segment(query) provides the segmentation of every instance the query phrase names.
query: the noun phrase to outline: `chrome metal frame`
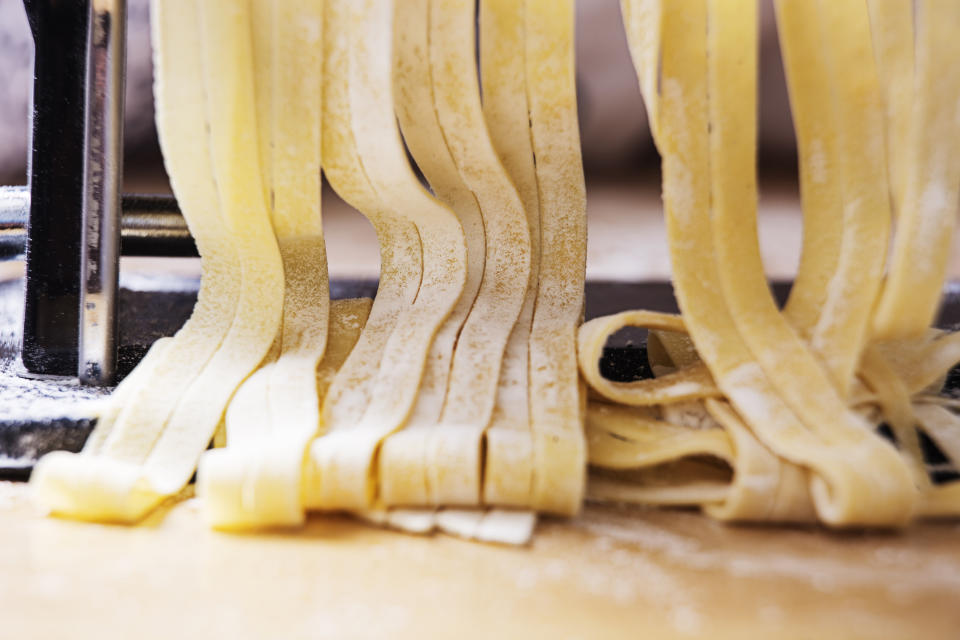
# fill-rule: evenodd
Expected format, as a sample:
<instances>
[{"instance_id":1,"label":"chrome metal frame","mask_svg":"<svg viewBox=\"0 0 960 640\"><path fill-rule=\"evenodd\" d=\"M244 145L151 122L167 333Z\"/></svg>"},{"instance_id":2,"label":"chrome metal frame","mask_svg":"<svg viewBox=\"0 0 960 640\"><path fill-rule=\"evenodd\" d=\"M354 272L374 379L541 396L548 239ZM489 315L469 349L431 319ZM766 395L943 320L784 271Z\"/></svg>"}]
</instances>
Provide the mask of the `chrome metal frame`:
<instances>
[{"instance_id":1,"label":"chrome metal frame","mask_svg":"<svg viewBox=\"0 0 960 640\"><path fill-rule=\"evenodd\" d=\"M24 373L33 376L77 376L83 384L108 385L115 380L117 351L117 298L120 255L184 256L197 254L192 239L172 197L122 195L124 89L126 54L126 0L23 0L34 40L34 75L27 187L0 187L0 261L25 256L24 318L19 357Z\"/></svg>"},{"instance_id":2,"label":"chrome metal frame","mask_svg":"<svg viewBox=\"0 0 960 640\"><path fill-rule=\"evenodd\" d=\"M81 246L78 351L78 377L83 384L103 385L112 383L115 376L117 348L116 297L118 282L120 239L120 191L122 183L123 134L126 33L126 0L91 0L88 19L87 67L85 115L83 203L82 207L83 235Z\"/></svg>"}]
</instances>

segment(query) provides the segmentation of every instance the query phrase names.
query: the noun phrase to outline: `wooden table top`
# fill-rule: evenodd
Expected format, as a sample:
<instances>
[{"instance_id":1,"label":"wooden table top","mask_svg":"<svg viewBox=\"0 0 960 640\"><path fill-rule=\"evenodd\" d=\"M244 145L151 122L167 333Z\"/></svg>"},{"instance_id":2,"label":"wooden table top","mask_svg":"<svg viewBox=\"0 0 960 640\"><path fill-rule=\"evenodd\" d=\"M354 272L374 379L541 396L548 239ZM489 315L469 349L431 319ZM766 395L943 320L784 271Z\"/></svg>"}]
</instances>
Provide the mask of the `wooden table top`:
<instances>
[{"instance_id":1,"label":"wooden table top","mask_svg":"<svg viewBox=\"0 0 960 640\"><path fill-rule=\"evenodd\" d=\"M609 637L688 638L957 638L960 620L960 525L923 523L902 534L829 533L825 530L727 526L694 512L624 509L590 506L576 520L543 519L529 548L512 548L472 543L442 535L422 537L376 529L344 516L312 516L304 529L245 535L212 532L201 522L195 499L182 502L137 527L95 525L47 518L34 509L25 483L0 482L0 627L7 638L168 638L172 637L237 638L420 638L443 637L605 638Z\"/></svg>"}]
</instances>

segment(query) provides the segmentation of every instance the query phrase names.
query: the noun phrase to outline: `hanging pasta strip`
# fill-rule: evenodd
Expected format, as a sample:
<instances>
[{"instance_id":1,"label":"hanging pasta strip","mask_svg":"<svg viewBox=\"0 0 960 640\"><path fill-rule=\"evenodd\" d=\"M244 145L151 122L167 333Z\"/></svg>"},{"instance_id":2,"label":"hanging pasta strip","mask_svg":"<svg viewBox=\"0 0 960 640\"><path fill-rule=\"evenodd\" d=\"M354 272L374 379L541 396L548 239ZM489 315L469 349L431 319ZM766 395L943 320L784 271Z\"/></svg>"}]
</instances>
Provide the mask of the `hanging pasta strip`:
<instances>
[{"instance_id":1,"label":"hanging pasta strip","mask_svg":"<svg viewBox=\"0 0 960 640\"><path fill-rule=\"evenodd\" d=\"M851 424L842 400L814 357L779 313L767 284L760 255L756 221L755 151L756 147L756 76L741 72L740 57L748 57L742 66L756 67L756 3L715 3L711 5L711 81L710 85L712 166L714 211L712 218L718 255L719 272L728 304L742 336L782 397L811 429L830 430L835 439L849 435L853 443L861 438L862 425ZM803 385L795 384L798 377L804 381ZM752 16L752 20L743 20L743 16Z\"/></svg>"},{"instance_id":2,"label":"hanging pasta strip","mask_svg":"<svg viewBox=\"0 0 960 640\"><path fill-rule=\"evenodd\" d=\"M924 336L919 338L873 343L870 348L877 351L889 367L895 370L897 376L905 386L910 396L921 394L939 394L942 388L948 372L960 362L960 332L945 332L935 329L929 329Z\"/></svg>"},{"instance_id":3,"label":"hanging pasta strip","mask_svg":"<svg viewBox=\"0 0 960 640\"><path fill-rule=\"evenodd\" d=\"M931 328L923 336L915 338L890 341L873 341L871 347L879 351L886 361L895 369L909 387L912 387L921 371L927 368L924 364L925 360L931 357L930 353L932 344L944 333L940 330ZM946 365L944 373L953 365ZM957 343L955 349L960 349L960 343ZM960 350L956 350L956 354L960 357ZM947 334L948 338L953 334Z\"/></svg>"},{"instance_id":4,"label":"hanging pasta strip","mask_svg":"<svg viewBox=\"0 0 960 640\"><path fill-rule=\"evenodd\" d=\"M237 430L237 419L227 422L227 449L207 452L198 470L198 493L204 496L205 517L216 527L240 527L300 524L304 518L300 492L303 451L318 430L320 402L315 372L326 347L329 310L329 291L325 250L320 215L320 134L323 2L316 0L285 3L254 2L253 41L260 142L260 161L265 194L284 266L285 295L279 358L266 364L239 389L233 401L254 405L254 411L242 415L243 428ZM247 393L253 394L252 402L244 402ZM250 424L251 417L263 422Z\"/></svg>"},{"instance_id":5,"label":"hanging pasta strip","mask_svg":"<svg viewBox=\"0 0 960 640\"><path fill-rule=\"evenodd\" d=\"M184 392L218 347L232 322L240 285L240 274L235 250L226 235L207 152L197 151L197 145L208 146L203 128L204 116L195 110L202 105L202 68L197 65L199 40L194 39L189 63L174 58L167 66L185 67L166 76L156 75L157 102L169 96L166 113L157 110L158 128L169 175L179 199L188 203L185 207L198 211L186 220L203 258L201 262L202 275L198 301L191 318L177 333L176 348L159 358L160 349L153 347L138 367L139 371L152 370L149 376L130 375L122 382L114 396L124 398L111 414L98 420L98 428L88 441L88 450L97 449L106 442L114 424L124 409L120 430L126 435L117 438L111 447L114 453L134 461L143 459L162 425L169 417ZM162 11L171 21L181 14L154 1L153 12L159 16ZM183 118L174 131L167 133L162 123ZM158 44L160 17L151 21ZM159 47L154 47L155 65L161 64ZM185 6L178 11L188 13L195 10ZM157 389L164 389L167 393L157 393ZM168 59L176 54L165 53Z\"/></svg>"},{"instance_id":6,"label":"hanging pasta strip","mask_svg":"<svg viewBox=\"0 0 960 640\"><path fill-rule=\"evenodd\" d=\"M257 509L263 504L270 514L263 524L296 524L304 520L300 486L305 448L319 428L321 398L316 383L316 369L328 346L327 333L330 313L329 290L325 249L320 213L321 119L322 105L323 1L302 0L298 2L266 3L272 13L270 116L271 217L284 264L286 292L279 359L270 369L267 401L270 413L271 446L263 449L251 475L242 488L245 496L252 496ZM362 319L357 318L352 324L362 326ZM258 499L258 490L266 494Z\"/></svg>"},{"instance_id":7,"label":"hanging pasta strip","mask_svg":"<svg viewBox=\"0 0 960 640\"><path fill-rule=\"evenodd\" d=\"M429 458L430 441L441 415L450 379L453 355L458 336L474 304L484 273L486 243L483 218L475 197L460 176L440 125L434 98L434 79L430 70L429 5L427 0L397 3L394 8L394 63L395 109L408 148L438 197L456 213L464 232L467 250L467 274L463 292L456 306L433 340L415 405L405 426L385 440L380 453L379 469L380 499L385 504L418 505L437 504L432 498Z\"/></svg>"},{"instance_id":8,"label":"hanging pasta strip","mask_svg":"<svg viewBox=\"0 0 960 640\"><path fill-rule=\"evenodd\" d=\"M579 511L584 488L586 455L583 431L584 395L577 375L576 331L583 314L586 246L585 191L578 131L573 43L574 15L572 0L527 0L525 26L527 87L540 208L541 236L540 278L530 342L530 394L535 463L531 506L538 510L568 515Z\"/></svg>"},{"instance_id":9,"label":"hanging pasta strip","mask_svg":"<svg viewBox=\"0 0 960 640\"><path fill-rule=\"evenodd\" d=\"M281 352L282 324L280 329L258 369L239 387L231 400L224 417L223 428L224 437L233 445L229 453L220 452L212 456L209 452L202 457L198 470L198 493L204 497L203 504L207 520L215 526L229 526L229 522L219 522L217 517L211 517L211 513L225 513L220 503L229 502L227 496L230 490L238 492L243 478L242 468L251 466L253 461L244 465L240 448L241 444L257 443L270 428L269 384L272 370ZM276 58L274 54L275 24L273 8L268 2L250 2L251 13L255 101L259 148L258 158L264 201L273 220L273 184L274 172L272 151L274 131L272 117L275 85L274 76ZM210 495L205 486L210 475L222 475L232 460L231 474L237 472L233 485L226 483L225 491L218 495ZM230 517L240 517L241 510ZM289 292L285 290L285 307Z\"/></svg>"},{"instance_id":10,"label":"hanging pasta strip","mask_svg":"<svg viewBox=\"0 0 960 640\"><path fill-rule=\"evenodd\" d=\"M827 63L816 0L775 0L776 20L798 149L800 192L803 211L803 240L799 267L783 313L797 332L805 339L810 339L828 295L829 287L838 265L843 233L843 203L838 171L836 124L830 102L830 87L827 74Z\"/></svg>"},{"instance_id":11,"label":"hanging pasta strip","mask_svg":"<svg viewBox=\"0 0 960 640\"><path fill-rule=\"evenodd\" d=\"M470 210L477 208L472 196L459 181L452 160L443 152L446 148L433 146L429 143L438 141L439 126L432 114L432 100L429 83L425 84L413 72L408 79L400 71L407 61L403 55L410 50L403 41L415 35L415 31L405 25L401 26L401 13L411 7L405 4L399 7L395 32L398 38L395 65L395 80L398 93L397 111L401 126L423 169L442 198L453 205L466 229L472 229L470 236L472 243L467 259L472 261L463 298L471 298L479 283L479 275L482 271L483 235L478 209L473 217ZM361 515L369 520L406 531L426 533L433 528L446 529L433 511L386 509L367 510ZM478 539L513 544L524 543L532 534L532 523L500 517L495 510L484 514L484 524L476 534ZM435 384L441 387L439 399L441 401L450 359L451 344L445 353L437 352L443 358L430 359L411 422L417 418L418 410L438 417L440 410L435 397L425 402L422 396L427 377L431 376L430 369L437 372ZM337 95L346 95L345 75L328 76L325 84L327 104L331 104ZM418 100L430 109L419 118L415 118ZM385 295L383 275L374 309ZM413 470L423 473L422 455L415 459ZM381 492L386 493L390 478L381 476ZM391 441L388 437L381 452L381 460L385 459ZM325 132L325 143L341 131ZM338 81L337 92L330 92L331 81ZM342 108L332 109L336 115L346 111L345 103ZM455 310L451 315L463 317L467 312ZM334 51L327 59L335 61L331 68L336 68ZM329 175L329 151L325 160ZM425 69L427 63L412 61ZM436 352L438 336L431 349ZM393 434L394 439L407 430ZM355 172L363 172L358 163ZM352 140L348 122L347 135ZM498 528L491 523L505 523ZM332 122L329 112L325 121ZM425 42L421 54L425 56ZM426 37L426 24L422 34ZM345 181L350 176L341 176ZM398 263L401 270L405 265Z\"/></svg>"},{"instance_id":12,"label":"hanging pasta strip","mask_svg":"<svg viewBox=\"0 0 960 640\"><path fill-rule=\"evenodd\" d=\"M819 435L827 446L848 445L859 455L870 451L870 465L882 470L876 471L861 463L860 474L881 475L888 484L887 491L899 496L907 514L900 514L892 524L902 521L908 513L912 489L906 469L896 452L876 436L864 432L863 425L845 406L815 360L778 313L764 277L756 229L755 142L755 74L738 73L738 55L749 55L748 68L756 68L756 8L753 4L753 20L739 20L745 13L750 16L750 6L737 8L734 4L710 1L710 88L713 194L713 220L720 275L727 301L742 336L763 367L778 393L809 428ZM750 109L736 108L752 95ZM737 26L746 25L751 31L738 33ZM752 206L744 208L743 201L750 202ZM736 120L745 115L749 121Z\"/></svg>"},{"instance_id":13,"label":"hanging pasta strip","mask_svg":"<svg viewBox=\"0 0 960 640\"><path fill-rule=\"evenodd\" d=\"M423 421L425 404L421 396L409 425L386 441L381 456L381 500L417 504L418 495L403 495L395 489L405 487L391 478L400 474L402 482L420 488L426 483L429 503L457 503L476 504L479 498L480 440L486 421L481 410L471 406L468 413L475 425L436 425ZM456 52L455 45L441 41L453 35L453 43L462 37L468 46L466 55L453 56L453 63L446 57L442 66L433 70L434 104L420 104L420 114L436 113L444 130L440 144L446 144L466 184L470 186L481 205L489 206L491 193L483 191L482 176L477 176L464 167L498 162L487 139L488 159L473 149L482 148L485 139L463 141L464 133L486 133L478 97L472 106L469 100L469 77L476 72L471 41L473 33L473 7L460 5L447 7L433 15L440 21L439 32L433 30L429 48L432 55L436 49ZM456 396L458 386L468 385L471 400L485 395L477 392L476 367L458 373L458 362L466 351L480 349L486 352L487 366L498 366L505 339L513 323L509 313L496 313L497 322L504 322L502 341L487 335L474 336L469 324L476 321L478 310L491 308L496 301L490 294L502 293L500 258L492 249L496 246L501 249L517 242L500 231L501 221L484 216L484 227L489 237L483 285L457 342L446 405L462 411L466 402ZM532 515L499 514L496 510L486 512L445 509L436 513L431 525L459 536L516 543L527 539L532 532ZM430 85L414 78L424 66L418 55L427 47L425 41L416 42L416 34L426 35L426 8L408 4L403 9L409 11L406 20L398 20L396 32L400 39L397 69L401 88L407 80L408 97L425 96ZM416 158L423 142L424 123L430 123L429 118L420 117L410 123L401 114L401 124ZM459 446L452 450L437 450L429 445L430 437L446 435L451 426L458 427ZM398 511L405 511L418 523L431 522L426 513L393 509L385 516L392 526L408 527L410 519L397 520ZM453 182L449 175L449 162L423 170L430 180L437 181L436 173L441 172L440 179L448 185ZM421 467L399 471L387 464L390 455L401 451L400 460L407 460ZM526 220L518 199L515 206L516 227L521 233L526 231ZM527 279L521 275L517 296L517 307L522 301ZM450 24L450 18L457 19L468 17L469 31L461 24ZM402 100L397 111L409 110L415 103L411 100L405 104ZM450 483L451 471L461 477L461 482ZM482 328L497 324L480 317ZM457 84L463 80L458 75L467 77L467 90ZM423 451L425 441L427 456L416 456L416 449ZM415 479L423 477L423 471L427 472L427 483ZM493 208L510 208L497 202ZM494 387L488 396L492 406ZM401 455L412 449L415 456ZM451 130L451 126L465 128ZM480 156L471 158L471 152Z\"/></svg>"},{"instance_id":14,"label":"hanging pasta strip","mask_svg":"<svg viewBox=\"0 0 960 640\"><path fill-rule=\"evenodd\" d=\"M757 9L755 0L708 0L708 74L709 92L712 214L710 218L717 255L717 271L722 287L723 296L743 340L764 371L773 388L806 427L828 446L860 448L871 452L873 469L860 469L860 473L882 475L892 494L904 494L908 501L912 483L903 461L894 449L867 428L847 407L818 361L778 311L767 282L760 253L757 227L756 146L756 75L742 70L756 68Z\"/></svg>"},{"instance_id":15,"label":"hanging pasta strip","mask_svg":"<svg viewBox=\"0 0 960 640\"><path fill-rule=\"evenodd\" d=\"M686 332L682 317L676 315L642 311L628 311L595 319L583 324L578 333L578 356L580 371L589 386L608 400L634 406L649 406L719 396L720 392L714 383L709 371L702 363L696 363L672 373L654 378L630 382L615 382L602 377L599 365L608 337L625 327L640 327L678 332Z\"/></svg>"},{"instance_id":16,"label":"hanging pasta strip","mask_svg":"<svg viewBox=\"0 0 960 640\"><path fill-rule=\"evenodd\" d=\"M322 148L324 175L337 194L366 217L375 229L379 243L381 270L376 296L367 321L357 343L332 381L324 399L321 416L321 430L327 430L358 422L368 404L385 346L398 320L415 300L422 274L422 254L419 235L414 224L395 212L381 200L367 178L361 165L351 126L348 86L349 45L348 4L328 1L324 5Z\"/></svg>"},{"instance_id":17,"label":"hanging pasta strip","mask_svg":"<svg viewBox=\"0 0 960 640\"><path fill-rule=\"evenodd\" d=\"M281 354L271 374L269 393L273 431L298 432L297 438L310 437L318 430L320 405L315 378L316 370L326 348L330 300L326 253L320 212L321 118L323 0L288 1L281 3L268 2L273 14L273 74L270 147L272 154L271 217L284 265L286 293L281 334Z\"/></svg>"},{"instance_id":18,"label":"hanging pasta strip","mask_svg":"<svg viewBox=\"0 0 960 640\"><path fill-rule=\"evenodd\" d=\"M202 424L211 434L237 387L263 359L279 329L283 300L283 270L268 216L257 158L258 133L255 118L254 88L250 9L227 2L204 3L199 10L203 31L205 83L208 91L207 118L211 128L212 155L216 178L228 225L234 233L241 257L242 287L238 311L230 332L201 377L191 387L151 456L147 470L178 488L187 480L210 436L201 431L194 435L189 450L181 434ZM179 467L169 464L177 459Z\"/></svg>"},{"instance_id":19,"label":"hanging pasta strip","mask_svg":"<svg viewBox=\"0 0 960 640\"><path fill-rule=\"evenodd\" d=\"M618 485L607 479L590 478L590 497L600 497L649 501L654 498L658 501L682 499L687 503L721 502L726 499L730 488L729 479L719 479L706 485L692 483L698 476L691 475L689 466L678 479L682 489L678 494L674 488L665 493L657 487ZM688 130L689 126L682 126L675 122L680 114L666 108L673 97L672 92L676 87L669 80L668 50L663 52L663 104L655 110L660 116L660 121L650 125L658 131L657 139L664 157L664 198L668 212L668 229L671 221L673 201L672 178L677 156L670 153L671 146L675 145L675 130ZM595 370L599 355L607 336L629 322L632 314L628 313L606 319L599 319L589 322L581 329L580 358L588 379L599 375ZM683 270L696 269L705 258L712 261L712 250L707 246L694 247L685 239L676 240L676 231L669 228L672 248L689 246L698 258L679 263L677 252L673 256L676 286L680 295L684 278L703 287L698 276L687 278ZM642 36L635 30L628 30L628 35L633 41L634 59L638 57L639 48L655 46L662 41L666 45L668 33L664 23L662 35L643 37L638 43L637 38ZM685 330L684 322L676 317L662 316L660 324L652 327L676 331ZM700 179L703 186L707 186L702 180L705 176L707 165L704 152L700 173L693 167L682 171L689 180ZM700 206L695 192L687 192L683 198L685 212L691 212ZM661 315L635 311L636 319L649 320ZM657 10L665 21L669 19L670 7L664 6ZM703 103L704 134L706 130L706 109ZM659 483L664 481L649 476L649 482ZM661 30L660 22L648 26ZM681 308L688 312L681 294ZM703 14L702 31L706 29L706 20ZM701 235L696 240L709 239L709 235ZM657 54L647 52L645 56L655 58ZM644 97L649 104L657 98ZM690 32L698 33L695 25ZM693 184L688 183L687 188L693 188ZM733 339L739 339L734 332ZM690 135L683 139L689 141Z\"/></svg>"},{"instance_id":20,"label":"hanging pasta strip","mask_svg":"<svg viewBox=\"0 0 960 640\"><path fill-rule=\"evenodd\" d=\"M283 292L282 266L263 200L257 157L253 97L249 7L218 1L186 5L199 12L198 21L183 21L174 8L159 0L153 5L157 17L159 121L165 139L177 138L173 145L198 158L210 158L220 210L227 232L224 239L234 244L241 274L239 294L231 327L199 374L183 392L163 429L114 429L99 458L91 461L61 455L50 459L35 480L40 501L53 511L74 517L131 522L139 519L189 481L199 457L211 439L230 396L265 355L279 327ZM184 171L198 169L197 182L214 182L211 171L183 163ZM168 87L191 93L175 104L164 97ZM187 138L191 124L208 124L210 133ZM210 154L196 154L196 143L209 139ZM231 301L231 278L224 277L224 300ZM182 21L200 25L197 33L183 26ZM215 325L225 310L205 319ZM196 78L198 59L202 61L203 78ZM181 173L174 159L171 174ZM199 350L209 349L211 343L204 341ZM216 285L209 293L221 294ZM183 82L184 75L197 81ZM153 385L154 393L165 391Z\"/></svg>"},{"instance_id":21,"label":"hanging pasta strip","mask_svg":"<svg viewBox=\"0 0 960 640\"><path fill-rule=\"evenodd\" d=\"M891 151L902 158L905 180L890 268L874 317L873 330L877 337L886 339L919 336L934 322L938 308L956 222L958 198L960 194L960 155L956 151L960 136L960 67L946 62L960 59L960 40L957 35L960 24L960 3L944 0L925 0L917 3L916 70L913 86L891 88L913 97L909 134L903 148L891 147ZM912 59L911 52L898 50L902 57ZM901 60L900 64L906 66L909 60Z\"/></svg>"},{"instance_id":22,"label":"hanging pasta strip","mask_svg":"<svg viewBox=\"0 0 960 640\"><path fill-rule=\"evenodd\" d=\"M474 304L458 338L440 426L435 429L426 464L431 473L431 499L437 504L480 504L483 462L481 456L483 434L490 421L496 399L500 368L506 345L523 305L529 280L530 248L528 224L523 205L492 144L482 112L475 59L476 0L430 0L430 56L436 109L445 139L459 173L476 198L483 216L486 245L484 276Z\"/></svg>"},{"instance_id":23,"label":"hanging pasta strip","mask_svg":"<svg viewBox=\"0 0 960 640\"><path fill-rule=\"evenodd\" d=\"M916 415L925 431L952 463L956 465L960 464L960 418L954 413L943 407L929 404L918 404L915 408Z\"/></svg>"},{"instance_id":24,"label":"hanging pasta strip","mask_svg":"<svg viewBox=\"0 0 960 640\"><path fill-rule=\"evenodd\" d=\"M524 2L512 0L481 0L479 12L480 62L484 115L491 140L503 166L519 194L525 212L530 243L530 267L526 293L521 311L508 340L501 368L496 399L490 424L486 432L483 503L519 507L530 506L533 474L533 444L530 421L529 378L529 341L538 286L540 255L540 213L526 93Z\"/></svg>"},{"instance_id":25,"label":"hanging pasta strip","mask_svg":"<svg viewBox=\"0 0 960 640\"><path fill-rule=\"evenodd\" d=\"M836 123L837 165L843 200L843 236L837 269L827 289L828 293L810 340L813 349L820 357L840 394L846 395L868 336L870 320L879 291L889 242L891 218L885 158L883 103L872 48L869 19L865 3L849 0L819 2L819 11L830 86L830 102Z\"/></svg>"},{"instance_id":26,"label":"hanging pasta strip","mask_svg":"<svg viewBox=\"0 0 960 640\"><path fill-rule=\"evenodd\" d=\"M466 277L466 247L462 228L452 211L430 195L417 180L409 166L396 124L392 84L393 4L387 0L370 0L351 5L349 28L350 36L349 90L352 128L363 169L380 198L417 225L423 252L423 277L415 303L395 328L386 346L368 407L359 423L335 428L316 440L311 448L312 468L307 490L309 503L316 508L368 508L376 497L376 460L381 440L404 425L416 399L430 345L437 332L460 298Z\"/></svg>"},{"instance_id":27,"label":"hanging pasta strip","mask_svg":"<svg viewBox=\"0 0 960 640\"><path fill-rule=\"evenodd\" d=\"M804 244L800 268L784 311L791 323L802 335L807 336L820 310L828 281L836 266L841 232L840 198L831 166L835 165L834 134L821 130L832 123L827 78L815 3L786 0L778 0L776 5L778 24L800 154L802 199L804 204ZM908 2L870 2L869 6L877 63L885 79L883 86L886 91L888 147L892 183L897 191L895 164L901 164L902 153L893 153L893 149L904 150L904 143L896 138L903 133L903 89L907 89L907 102L912 94L912 87L904 86L904 79L912 77L912 65L905 62L905 55L912 61L912 16ZM901 426L899 440L916 453L918 445L911 426ZM884 379L882 372L860 372L873 379L876 386ZM902 425L905 406L901 407L893 423ZM902 22L904 4L908 5L907 22ZM878 362L876 352L870 360Z\"/></svg>"},{"instance_id":28,"label":"hanging pasta strip","mask_svg":"<svg viewBox=\"0 0 960 640\"><path fill-rule=\"evenodd\" d=\"M710 234L709 205L709 155L706 38L693 37L689 34L706 33L706 5L699 3L681 8L664 2L661 40L663 48L660 141L664 164L664 197L676 292L688 328L700 354L713 373L716 382L760 440L778 455L814 470L811 487L819 518L830 524L900 523L908 519L913 494L904 495L901 481L879 492L873 474L850 461L868 458L880 447L882 457L896 454L881 441L873 446L825 447L824 438L808 431L771 387L765 373L752 358L742 340L723 299L716 271L716 258Z\"/></svg>"},{"instance_id":29,"label":"hanging pasta strip","mask_svg":"<svg viewBox=\"0 0 960 640\"><path fill-rule=\"evenodd\" d=\"M435 82L430 67L429 4L427 0L397 3L394 10L394 64L395 106L405 142L439 199L451 207L463 227L467 246L467 280L456 308L433 343L428 360L432 363L426 373L410 421L411 425L434 425L440 417L448 386L454 347L463 324L475 302L484 273L486 246L483 217L477 200L460 176L441 127L435 99Z\"/></svg>"},{"instance_id":30,"label":"hanging pasta strip","mask_svg":"<svg viewBox=\"0 0 960 640\"><path fill-rule=\"evenodd\" d=\"M909 166L910 124L914 98L914 65L914 0L866 0L869 12L874 54L884 96L887 148L886 156L894 215L899 215Z\"/></svg>"},{"instance_id":31,"label":"hanging pasta strip","mask_svg":"<svg viewBox=\"0 0 960 640\"><path fill-rule=\"evenodd\" d=\"M628 44L632 62L638 78L652 136L656 141L658 133L659 113L660 42L661 0L620 0L620 4L623 21L628 37Z\"/></svg>"}]
</instances>

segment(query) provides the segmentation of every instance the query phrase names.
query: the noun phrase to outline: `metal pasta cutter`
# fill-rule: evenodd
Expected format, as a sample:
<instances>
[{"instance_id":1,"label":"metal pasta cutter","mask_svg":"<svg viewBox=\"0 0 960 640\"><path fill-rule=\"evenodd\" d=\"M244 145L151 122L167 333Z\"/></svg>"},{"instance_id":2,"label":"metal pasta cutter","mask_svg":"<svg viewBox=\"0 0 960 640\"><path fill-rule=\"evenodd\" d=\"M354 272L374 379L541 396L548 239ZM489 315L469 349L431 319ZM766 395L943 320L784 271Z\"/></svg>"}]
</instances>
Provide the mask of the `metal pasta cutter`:
<instances>
[{"instance_id":1,"label":"metal pasta cutter","mask_svg":"<svg viewBox=\"0 0 960 640\"><path fill-rule=\"evenodd\" d=\"M125 0L24 0L35 46L29 187L4 189L0 195L0 246L6 258L27 252L21 360L26 371L38 375L77 376L84 384L101 385L113 383L116 373L118 264L121 251L134 255L195 255L195 249L172 198L121 197L125 54Z\"/></svg>"}]
</instances>

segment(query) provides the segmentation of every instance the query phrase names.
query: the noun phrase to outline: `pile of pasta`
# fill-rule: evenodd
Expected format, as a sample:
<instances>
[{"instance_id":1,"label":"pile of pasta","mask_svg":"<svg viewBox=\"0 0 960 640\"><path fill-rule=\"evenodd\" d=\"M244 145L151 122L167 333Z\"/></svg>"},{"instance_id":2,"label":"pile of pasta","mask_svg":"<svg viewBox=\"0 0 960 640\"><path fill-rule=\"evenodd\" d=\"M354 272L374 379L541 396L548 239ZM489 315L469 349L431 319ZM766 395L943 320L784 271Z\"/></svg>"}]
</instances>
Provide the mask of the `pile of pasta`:
<instances>
[{"instance_id":1,"label":"pile of pasta","mask_svg":"<svg viewBox=\"0 0 960 640\"><path fill-rule=\"evenodd\" d=\"M206 521L221 530L301 525L308 511L345 511L390 527L511 543L528 541L538 512L573 516L585 500L698 506L719 519L896 527L918 517L960 514L960 483L932 483L920 438L935 442L950 464L960 463L960 422L939 392L947 371L960 359L960 335L931 330L944 282L960 184L960 66L945 62L960 59L960 3L942 0L777 0L778 22L799 146L804 223L803 256L788 304L780 311L765 280L757 235L756 136L757 0L622 0L628 39L663 166L663 191L676 294L683 315L633 311L582 323L586 245L585 193L578 135L570 0L403 0L153 0L157 121L168 174L202 258L203 275L196 310L176 336L158 341L106 404L83 452L46 455L31 478L40 504L61 517L134 524L183 492L193 474ZM375 300L330 300L321 207L321 170L332 188L371 222L380 243L381 273ZM618 382L602 377L599 363L609 336L626 326L647 327L652 379Z\"/></svg>"},{"instance_id":2,"label":"pile of pasta","mask_svg":"<svg viewBox=\"0 0 960 640\"><path fill-rule=\"evenodd\" d=\"M173 338L159 341L113 395L81 454L54 453L40 460L32 479L40 503L59 516L99 521L136 523L186 486L194 472L204 515L215 528L245 528L301 525L308 510L348 511L387 525L424 532L437 528L470 538L523 543L533 530L536 511L572 515L581 505L586 479L583 390L576 363L576 330L582 320L586 245L585 200L577 123L571 0L485 0L480 7L479 43L475 0L153 0L157 125L171 184L202 257L202 286L193 316ZM373 224L381 250L381 273L376 300L330 300L321 211L321 167L331 187Z\"/></svg>"},{"instance_id":3,"label":"pile of pasta","mask_svg":"<svg viewBox=\"0 0 960 640\"><path fill-rule=\"evenodd\" d=\"M700 0L692 2L625 0L623 5L631 51L663 164L663 193L675 291L683 316L634 311L589 321L580 330L579 360L586 380L602 400L591 404L587 420L590 464L597 470L588 490L594 499L645 503L699 505L708 514L724 520L819 522L832 526L900 527L915 518L960 515L960 482L932 482L921 438L936 446L953 473L960 462L960 420L951 410L957 401L939 396L946 372L960 359L960 334L931 330L946 273L960 186L960 74L959 3L948 0L776 0L777 21L799 151L804 228L801 264L785 308L778 309L764 276L757 234L756 136L757 8L755 0ZM648 352L654 379L615 383L600 376L598 360L608 336L627 325L649 328Z\"/></svg>"}]
</instances>

